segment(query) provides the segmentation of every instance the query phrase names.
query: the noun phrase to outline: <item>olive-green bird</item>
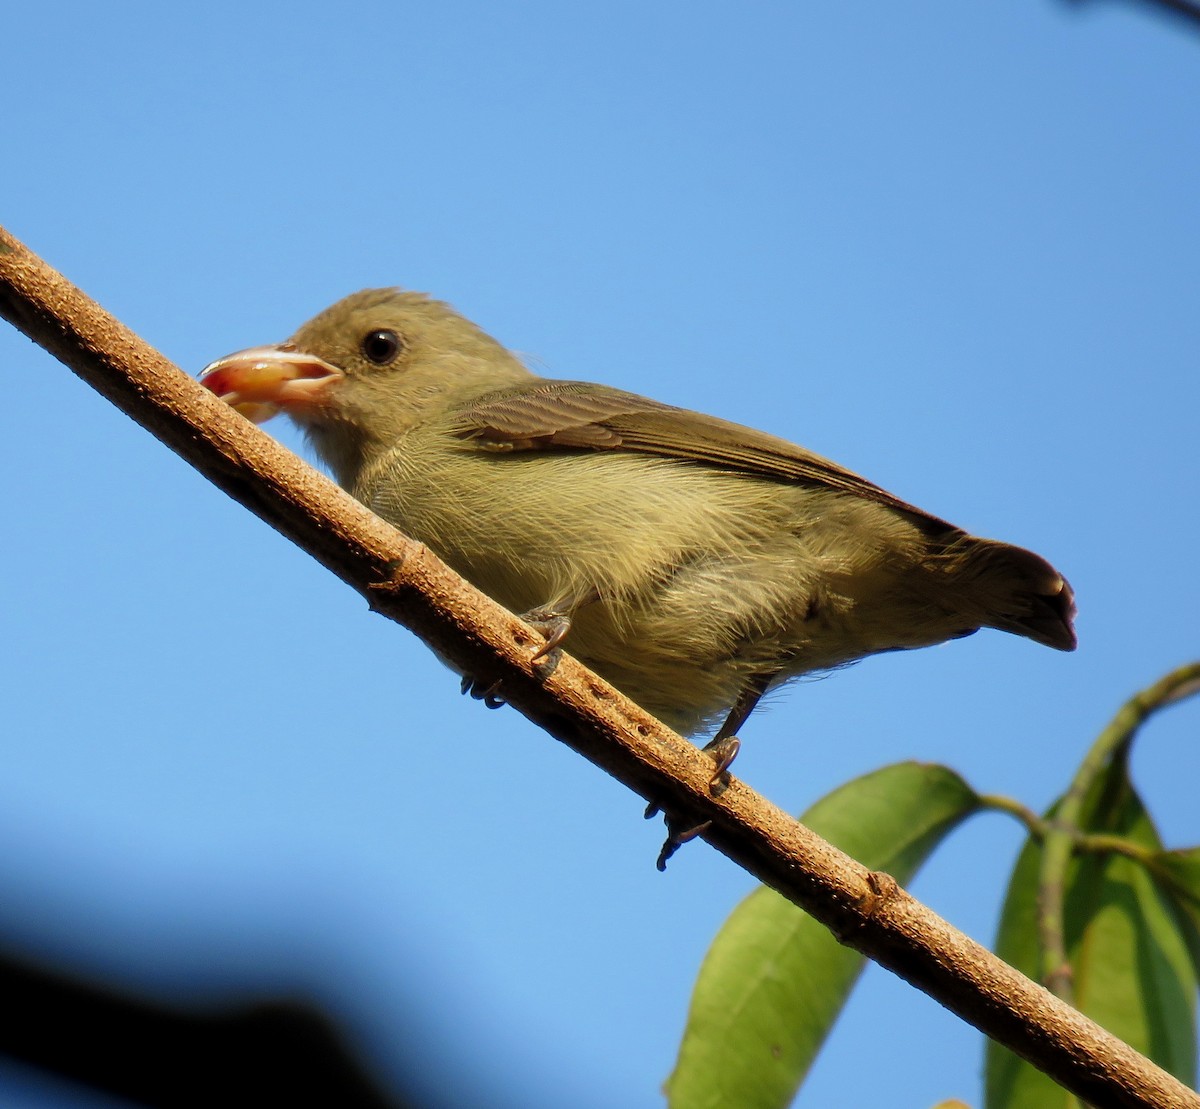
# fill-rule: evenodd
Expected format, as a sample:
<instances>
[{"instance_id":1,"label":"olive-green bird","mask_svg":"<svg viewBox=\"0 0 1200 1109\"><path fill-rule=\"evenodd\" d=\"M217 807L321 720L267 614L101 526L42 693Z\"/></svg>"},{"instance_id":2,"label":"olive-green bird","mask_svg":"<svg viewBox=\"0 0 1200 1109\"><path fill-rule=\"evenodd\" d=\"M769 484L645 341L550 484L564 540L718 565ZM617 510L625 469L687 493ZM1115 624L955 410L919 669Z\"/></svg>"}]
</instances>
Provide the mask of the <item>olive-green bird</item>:
<instances>
[{"instance_id":1,"label":"olive-green bird","mask_svg":"<svg viewBox=\"0 0 1200 1109\"><path fill-rule=\"evenodd\" d=\"M304 430L341 485L380 516L429 546L465 577L515 613L527 613L557 641L565 634L572 654L675 729L693 735L724 720L713 739L719 774L737 749L733 737L765 692L803 673L828 670L877 652L928 646L991 626L1063 651L1075 648L1073 591L1052 565L1028 550L967 534L820 456L768 434L604 386L536 377L514 354L443 303L406 290L378 289L351 294L304 325L288 342L229 355L204 370L203 383L253 420L283 411Z\"/></svg>"}]
</instances>

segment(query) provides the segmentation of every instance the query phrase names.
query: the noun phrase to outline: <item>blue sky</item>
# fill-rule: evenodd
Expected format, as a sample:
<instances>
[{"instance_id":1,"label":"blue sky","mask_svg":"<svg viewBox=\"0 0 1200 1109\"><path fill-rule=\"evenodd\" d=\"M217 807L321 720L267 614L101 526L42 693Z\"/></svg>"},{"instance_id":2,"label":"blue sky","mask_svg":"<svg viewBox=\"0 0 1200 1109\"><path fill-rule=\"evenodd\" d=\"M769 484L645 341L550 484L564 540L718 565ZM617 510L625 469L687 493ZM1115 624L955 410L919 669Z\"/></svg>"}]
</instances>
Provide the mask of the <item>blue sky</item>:
<instances>
[{"instance_id":1,"label":"blue sky","mask_svg":"<svg viewBox=\"0 0 1200 1109\"><path fill-rule=\"evenodd\" d=\"M865 663L782 694L744 730L738 774L790 812L867 769L909 757L952 764L975 785L1042 807L1062 788L1094 734L1125 696L1197 654L1197 353L1200 349L1200 34L1137 3L683 4L449 3L434 5L228 5L20 5L3 17L0 222L190 373L231 349L283 338L319 309L358 287L399 283L449 300L548 375L604 381L801 441L962 527L1035 548L1069 576L1079 596L1079 653L1064 656L997 633ZM508 710L485 713L421 645L186 466L21 336L0 326L0 365L9 394L0 452L7 487L0 804L0 946L163 997L233 998L264 988L307 992L338 1015L385 1077L414 1049L430 1082L454 1101L491 1106L655 1107L683 1025L690 985L711 935L753 882L702 844L654 872L660 827L641 822L639 799ZM800 1099L811 1106L875 1105L882 1074L896 1106L979 1098L980 1037L887 972L870 970ZM914 892L970 934L988 943L1020 831L995 815L963 827L915 882ZM1134 772L1169 844L1195 843L1196 705L1165 713L1138 745ZM0 1064L0 1100L11 1105L85 1107L98 1101ZM281 421L267 428L297 450L300 438Z\"/></svg>"}]
</instances>

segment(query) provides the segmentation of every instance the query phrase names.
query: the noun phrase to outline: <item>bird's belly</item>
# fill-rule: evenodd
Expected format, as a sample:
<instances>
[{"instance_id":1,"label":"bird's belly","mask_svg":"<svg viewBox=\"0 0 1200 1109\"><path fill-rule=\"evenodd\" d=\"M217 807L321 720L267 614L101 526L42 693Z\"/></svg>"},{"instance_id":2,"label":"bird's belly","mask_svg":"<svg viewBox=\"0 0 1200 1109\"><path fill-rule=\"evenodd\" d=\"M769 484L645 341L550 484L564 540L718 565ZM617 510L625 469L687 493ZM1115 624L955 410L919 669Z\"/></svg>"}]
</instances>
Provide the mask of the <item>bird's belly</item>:
<instances>
[{"instance_id":1,"label":"bird's belly","mask_svg":"<svg viewBox=\"0 0 1200 1109\"><path fill-rule=\"evenodd\" d=\"M786 676L833 667L874 651L907 644L889 642L890 631L872 626L872 596L894 590L895 568L880 561L877 544L864 543L858 533L892 525L895 515L867 502L631 454L481 458L444 453L380 487L386 493L356 490L375 510L430 547L477 587L516 613L549 606L568 611L574 622L564 648L666 723L688 734L704 728L727 710L748 682L767 672Z\"/></svg>"}]
</instances>

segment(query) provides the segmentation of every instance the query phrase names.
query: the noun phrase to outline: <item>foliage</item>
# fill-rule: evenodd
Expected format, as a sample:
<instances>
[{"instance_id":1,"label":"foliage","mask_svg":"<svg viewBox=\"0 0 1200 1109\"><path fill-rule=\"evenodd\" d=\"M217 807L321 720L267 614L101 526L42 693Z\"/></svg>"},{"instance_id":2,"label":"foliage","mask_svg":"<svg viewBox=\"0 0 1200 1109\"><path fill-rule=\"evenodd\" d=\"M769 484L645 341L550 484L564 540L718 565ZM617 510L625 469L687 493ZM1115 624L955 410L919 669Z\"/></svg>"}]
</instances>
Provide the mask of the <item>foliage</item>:
<instances>
[{"instance_id":1,"label":"foliage","mask_svg":"<svg viewBox=\"0 0 1200 1109\"><path fill-rule=\"evenodd\" d=\"M1040 977L1065 999L1190 1086L1196 1081L1196 1001L1200 964L1200 848L1166 850L1128 774L1129 750L1139 727L1152 713L1200 689L1200 663L1182 667L1130 700L1091 747L1062 797L1040 818L1015 801L977 793L949 767L904 763L882 768L837 788L803 815L802 822L873 870L884 870L906 883L945 836L972 814L988 808L1008 812L1023 821L1030 832L1010 879L997 939L996 953L1031 977ZM852 989L864 961L791 903L764 886L750 895L733 913L715 939L698 976L676 1066L667 1083L670 1109L711 1109L735 1104L746 1109L772 1109L790 1104ZM996 1043L987 1044L984 1101L988 1109L1076 1109L1082 1103L1035 1068Z\"/></svg>"}]
</instances>

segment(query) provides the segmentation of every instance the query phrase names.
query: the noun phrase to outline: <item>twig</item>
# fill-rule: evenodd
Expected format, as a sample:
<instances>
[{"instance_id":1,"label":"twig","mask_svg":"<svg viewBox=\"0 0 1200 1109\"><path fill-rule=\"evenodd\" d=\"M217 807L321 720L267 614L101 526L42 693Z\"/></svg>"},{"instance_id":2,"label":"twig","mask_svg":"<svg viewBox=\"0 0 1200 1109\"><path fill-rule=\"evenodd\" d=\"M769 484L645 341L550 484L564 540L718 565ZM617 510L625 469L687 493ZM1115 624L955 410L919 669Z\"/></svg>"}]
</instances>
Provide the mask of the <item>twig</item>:
<instances>
[{"instance_id":1,"label":"twig","mask_svg":"<svg viewBox=\"0 0 1200 1109\"><path fill-rule=\"evenodd\" d=\"M1117 854L1134 860L1153 870L1158 866L1158 853L1148 849L1121 835L1098 833L1083 833L1075 829L1067 829L1058 823L1053 823L1054 830L1068 835L1073 853ZM1052 827L1052 822L1043 818L1023 803L1003 795L995 794L977 794L980 807L1011 815L1024 826L1029 836L1038 843L1042 842Z\"/></svg>"},{"instance_id":2,"label":"twig","mask_svg":"<svg viewBox=\"0 0 1200 1109\"><path fill-rule=\"evenodd\" d=\"M998 794L977 794L981 807L1009 814L1023 824L1031 837L1040 841L1044 836L1048 826L1046 821L1026 805L1012 798Z\"/></svg>"},{"instance_id":3,"label":"twig","mask_svg":"<svg viewBox=\"0 0 1200 1109\"><path fill-rule=\"evenodd\" d=\"M710 796L711 761L568 656L545 681L529 663L538 635L448 570L429 550L402 535L200 387L19 244L0 230L0 312L222 488L310 553L390 617L404 624L481 683L503 678L506 701L635 791L668 809L711 822L703 838L829 927L839 939L894 971L1088 1101L1109 1106L1200 1108L1200 1098L1168 1074L959 932L903 891L886 875L869 872L737 781L718 798Z\"/></svg>"}]
</instances>

